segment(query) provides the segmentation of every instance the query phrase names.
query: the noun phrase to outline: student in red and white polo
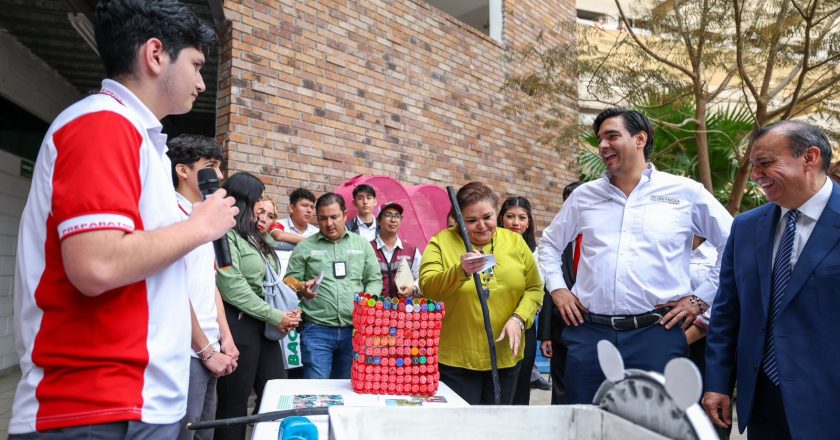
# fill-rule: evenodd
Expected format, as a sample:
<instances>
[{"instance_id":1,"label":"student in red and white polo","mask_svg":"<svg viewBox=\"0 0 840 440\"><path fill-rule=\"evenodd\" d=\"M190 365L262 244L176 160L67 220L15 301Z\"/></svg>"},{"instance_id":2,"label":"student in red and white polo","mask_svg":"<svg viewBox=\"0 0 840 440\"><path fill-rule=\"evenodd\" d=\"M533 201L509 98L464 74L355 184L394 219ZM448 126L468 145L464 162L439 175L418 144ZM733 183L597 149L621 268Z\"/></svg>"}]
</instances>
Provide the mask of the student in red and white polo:
<instances>
[{"instance_id":1,"label":"student in red and white polo","mask_svg":"<svg viewBox=\"0 0 840 440\"><path fill-rule=\"evenodd\" d=\"M102 90L69 107L56 118L42 143L20 229L15 284L15 330L22 375L15 397L9 431L12 438L77 438L83 434L99 438L175 438L185 410L190 338L190 319L183 256L200 245L223 235L234 223L233 200L220 192L195 207L189 220L180 221L160 118L189 111L196 96L205 89L200 73L206 49L215 42L215 34L178 1L102 0L95 11L96 38L108 78L102 82Z\"/></svg>"}]
</instances>

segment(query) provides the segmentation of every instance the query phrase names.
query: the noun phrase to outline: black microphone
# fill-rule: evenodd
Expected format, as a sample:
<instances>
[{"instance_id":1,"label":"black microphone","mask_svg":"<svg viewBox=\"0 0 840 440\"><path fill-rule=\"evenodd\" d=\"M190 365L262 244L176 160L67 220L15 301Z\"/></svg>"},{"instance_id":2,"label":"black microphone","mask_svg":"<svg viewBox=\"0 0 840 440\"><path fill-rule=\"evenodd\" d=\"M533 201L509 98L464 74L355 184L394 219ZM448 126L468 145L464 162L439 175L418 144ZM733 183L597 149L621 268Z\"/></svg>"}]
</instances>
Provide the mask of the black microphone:
<instances>
[{"instance_id":1,"label":"black microphone","mask_svg":"<svg viewBox=\"0 0 840 440\"><path fill-rule=\"evenodd\" d=\"M220 181L217 174L217 170L212 168L205 168L198 171L198 185L202 195L205 200L216 191L220 188ZM213 241L214 248L218 270L224 270L230 268L232 264L227 236L223 236Z\"/></svg>"}]
</instances>

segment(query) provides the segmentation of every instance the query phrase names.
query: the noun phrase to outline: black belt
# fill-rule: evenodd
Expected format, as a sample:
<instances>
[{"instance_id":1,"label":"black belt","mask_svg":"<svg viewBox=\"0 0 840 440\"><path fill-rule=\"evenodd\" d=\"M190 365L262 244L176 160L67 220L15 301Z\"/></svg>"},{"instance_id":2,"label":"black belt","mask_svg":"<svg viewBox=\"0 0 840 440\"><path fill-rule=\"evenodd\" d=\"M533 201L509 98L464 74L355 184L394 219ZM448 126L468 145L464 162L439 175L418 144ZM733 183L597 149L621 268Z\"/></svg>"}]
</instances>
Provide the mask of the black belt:
<instances>
[{"instance_id":1,"label":"black belt","mask_svg":"<svg viewBox=\"0 0 840 440\"><path fill-rule=\"evenodd\" d=\"M663 307L663 308L650 311L645 313L634 315L603 315L590 313L584 314L584 320L589 323L608 326L617 331L624 331L637 329L647 327L656 324L673 308L669 307Z\"/></svg>"}]
</instances>

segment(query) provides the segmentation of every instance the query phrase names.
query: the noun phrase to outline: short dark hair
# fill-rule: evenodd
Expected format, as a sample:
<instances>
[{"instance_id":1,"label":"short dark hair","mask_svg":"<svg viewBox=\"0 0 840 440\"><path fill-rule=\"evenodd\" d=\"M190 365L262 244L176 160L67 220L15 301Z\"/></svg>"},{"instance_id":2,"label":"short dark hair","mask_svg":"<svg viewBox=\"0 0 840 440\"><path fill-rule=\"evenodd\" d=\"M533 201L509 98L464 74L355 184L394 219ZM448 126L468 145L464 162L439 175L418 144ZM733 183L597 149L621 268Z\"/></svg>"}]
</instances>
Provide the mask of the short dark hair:
<instances>
[{"instance_id":1,"label":"short dark hair","mask_svg":"<svg viewBox=\"0 0 840 440\"><path fill-rule=\"evenodd\" d=\"M308 200L314 203L316 202L316 198L312 192L304 188L297 188L289 195L290 203L293 205L297 203L302 199Z\"/></svg>"},{"instance_id":2,"label":"short dark hair","mask_svg":"<svg viewBox=\"0 0 840 440\"><path fill-rule=\"evenodd\" d=\"M171 162L171 171L173 184L177 189L178 185L178 177L174 167L179 164L184 164L191 166L201 158L222 160L221 149L215 140L206 136L190 134L182 134L172 139L167 143L168 149L167 154Z\"/></svg>"},{"instance_id":3,"label":"short dark hair","mask_svg":"<svg viewBox=\"0 0 840 440\"><path fill-rule=\"evenodd\" d=\"M151 38L158 38L169 56L174 62L184 47L193 47L207 54L211 46L217 43L214 29L200 21L192 11L180 2L175 0L100 0L94 12L95 35L98 51L102 59L107 77L113 78L134 73L138 48Z\"/></svg>"},{"instance_id":4,"label":"short dark hair","mask_svg":"<svg viewBox=\"0 0 840 440\"><path fill-rule=\"evenodd\" d=\"M597 136L601 125L607 119L621 116L624 127L633 137L643 130L647 135L647 140L643 151L645 160L648 160L652 151L654 143L654 133L652 125L647 117L638 111L619 108L610 108L605 110L598 115L593 123L594 134Z\"/></svg>"},{"instance_id":5,"label":"short dark hair","mask_svg":"<svg viewBox=\"0 0 840 440\"><path fill-rule=\"evenodd\" d=\"M823 171L827 173L831 167L832 149L830 142L827 137L821 129L815 125L803 121L795 120L782 120L764 127L760 127L753 132L751 136L751 144L755 142L772 131L778 131L788 139L794 157L799 157L809 148L813 146L818 148L821 154L822 166Z\"/></svg>"},{"instance_id":6,"label":"short dark hair","mask_svg":"<svg viewBox=\"0 0 840 440\"><path fill-rule=\"evenodd\" d=\"M340 208L341 212L346 212L345 199L341 195L332 192L328 192L320 196L317 200L315 204L315 208L316 212L322 207L338 203Z\"/></svg>"},{"instance_id":7,"label":"short dark hair","mask_svg":"<svg viewBox=\"0 0 840 440\"><path fill-rule=\"evenodd\" d=\"M375 198L377 197L376 192L373 187L367 184L363 184L356 186L353 190L352 194L354 199L359 195L357 194L365 193L370 195Z\"/></svg>"},{"instance_id":8,"label":"short dark hair","mask_svg":"<svg viewBox=\"0 0 840 440\"><path fill-rule=\"evenodd\" d=\"M490 187L483 183L479 182L470 182L460 188L456 195L456 199L461 210L476 203L483 201L489 201L494 209L497 207L499 198L498 194L493 191Z\"/></svg>"},{"instance_id":9,"label":"short dark hair","mask_svg":"<svg viewBox=\"0 0 840 440\"><path fill-rule=\"evenodd\" d=\"M578 187L584 183L580 181L576 181L569 184L564 187L562 195L564 201L568 199L568 198L574 190Z\"/></svg>"}]
</instances>

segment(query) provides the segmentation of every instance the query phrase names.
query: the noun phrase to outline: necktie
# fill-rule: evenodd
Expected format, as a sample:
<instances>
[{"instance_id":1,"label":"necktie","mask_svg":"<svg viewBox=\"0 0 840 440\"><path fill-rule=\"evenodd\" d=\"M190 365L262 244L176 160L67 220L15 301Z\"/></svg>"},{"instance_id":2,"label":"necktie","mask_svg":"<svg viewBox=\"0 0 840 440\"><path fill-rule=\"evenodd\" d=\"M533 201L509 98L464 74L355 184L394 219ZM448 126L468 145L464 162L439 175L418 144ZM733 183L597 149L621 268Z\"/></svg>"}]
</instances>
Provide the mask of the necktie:
<instances>
[{"instance_id":1,"label":"necktie","mask_svg":"<svg viewBox=\"0 0 840 440\"><path fill-rule=\"evenodd\" d=\"M764 355L762 359L762 367L769 380L775 385L779 385L779 373L775 353L773 331L779 307L792 272L791 260L796 228L796 222L800 212L795 209L788 212L784 230L781 237L774 262L772 274L771 298L768 315L766 338Z\"/></svg>"},{"instance_id":2,"label":"necktie","mask_svg":"<svg viewBox=\"0 0 840 440\"><path fill-rule=\"evenodd\" d=\"M579 234L576 238L573 256L573 274L576 276L581 254L582 238L582 234Z\"/></svg>"}]
</instances>

